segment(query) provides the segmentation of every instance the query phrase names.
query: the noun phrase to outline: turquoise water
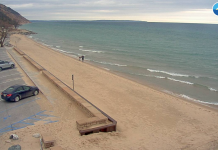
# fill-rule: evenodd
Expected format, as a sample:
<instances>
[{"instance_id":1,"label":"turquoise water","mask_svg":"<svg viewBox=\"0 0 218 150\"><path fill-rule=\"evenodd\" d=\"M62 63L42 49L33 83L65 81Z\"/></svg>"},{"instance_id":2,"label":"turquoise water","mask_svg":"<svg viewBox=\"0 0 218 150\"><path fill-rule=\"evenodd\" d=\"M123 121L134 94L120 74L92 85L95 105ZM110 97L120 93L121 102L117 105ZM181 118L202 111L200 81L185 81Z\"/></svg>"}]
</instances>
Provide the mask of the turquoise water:
<instances>
[{"instance_id":1,"label":"turquoise water","mask_svg":"<svg viewBox=\"0 0 218 150\"><path fill-rule=\"evenodd\" d=\"M165 92L191 100L218 105L218 50L216 46L218 42L217 25L201 24L158 23L137 22L89 21L33 21L33 23L25 25L21 27L38 33L38 34L29 36L38 42L42 43L58 51L77 58L83 54L86 61L110 71L120 74L135 80L143 84L147 84L156 87Z\"/></svg>"}]
</instances>

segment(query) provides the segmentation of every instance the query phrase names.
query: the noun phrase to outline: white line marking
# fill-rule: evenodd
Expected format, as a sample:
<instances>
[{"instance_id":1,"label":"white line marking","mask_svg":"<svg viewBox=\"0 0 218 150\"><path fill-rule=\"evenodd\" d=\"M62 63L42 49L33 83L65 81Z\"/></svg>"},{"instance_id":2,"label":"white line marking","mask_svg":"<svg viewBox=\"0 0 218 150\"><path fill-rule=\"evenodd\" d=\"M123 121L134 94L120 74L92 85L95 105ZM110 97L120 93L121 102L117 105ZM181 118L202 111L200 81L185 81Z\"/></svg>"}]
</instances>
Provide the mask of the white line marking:
<instances>
[{"instance_id":1,"label":"white line marking","mask_svg":"<svg viewBox=\"0 0 218 150\"><path fill-rule=\"evenodd\" d=\"M21 73L17 73L13 74L0 77L1 78L2 78L15 75L19 74Z\"/></svg>"},{"instance_id":2,"label":"white line marking","mask_svg":"<svg viewBox=\"0 0 218 150\"><path fill-rule=\"evenodd\" d=\"M22 78L16 78L16 79L5 81L7 82L1 82L0 84L2 84L14 81L18 80L22 80Z\"/></svg>"}]
</instances>

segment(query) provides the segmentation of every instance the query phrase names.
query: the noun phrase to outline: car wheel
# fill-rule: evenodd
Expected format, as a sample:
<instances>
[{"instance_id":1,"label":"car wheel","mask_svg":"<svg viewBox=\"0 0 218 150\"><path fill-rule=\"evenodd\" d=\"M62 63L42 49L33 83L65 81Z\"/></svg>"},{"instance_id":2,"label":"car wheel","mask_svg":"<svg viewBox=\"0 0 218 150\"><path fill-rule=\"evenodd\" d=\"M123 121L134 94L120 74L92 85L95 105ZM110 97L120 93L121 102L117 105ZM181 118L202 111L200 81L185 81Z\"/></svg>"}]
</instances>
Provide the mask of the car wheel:
<instances>
[{"instance_id":1,"label":"car wheel","mask_svg":"<svg viewBox=\"0 0 218 150\"><path fill-rule=\"evenodd\" d=\"M16 101L14 102L18 102L20 99L19 95L18 97L17 95L14 100Z\"/></svg>"},{"instance_id":2,"label":"car wheel","mask_svg":"<svg viewBox=\"0 0 218 150\"><path fill-rule=\"evenodd\" d=\"M2 71L2 68L0 66L0 71Z\"/></svg>"},{"instance_id":3,"label":"car wheel","mask_svg":"<svg viewBox=\"0 0 218 150\"><path fill-rule=\"evenodd\" d=\"M14 68L14 65L12 63L11 68Z\"/></svg>"},{"instance_id":4,"label":"car wheel","mask_svg":"<svg viewBox=\"0 0 218 150\"><path fill-rule=\"evenodd\" d=\"M35 90L33 94L34 96L38 95L39 91L37 90Z\"/></svg>"}]
</instances>

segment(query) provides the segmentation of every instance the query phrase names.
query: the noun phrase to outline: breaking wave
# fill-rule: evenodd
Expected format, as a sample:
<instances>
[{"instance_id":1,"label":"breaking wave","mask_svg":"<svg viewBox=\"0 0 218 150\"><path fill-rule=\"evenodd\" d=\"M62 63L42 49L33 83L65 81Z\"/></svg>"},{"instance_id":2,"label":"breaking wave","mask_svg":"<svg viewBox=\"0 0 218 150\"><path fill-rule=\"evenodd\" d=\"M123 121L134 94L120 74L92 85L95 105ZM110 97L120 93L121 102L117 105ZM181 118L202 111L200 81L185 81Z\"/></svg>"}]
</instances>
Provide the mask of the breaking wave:
<instances>
[{"instance_id":1,"label":"breaking wave","mask_svg":"<svg viewBox=\"0 0 218 150\"><path fill-rule=\"evenodd\" d=\"M191 76L189 75L176 73L164 71L158 70L147 69L149 72L160 73L166 74L171 76L184 77L191 77L200 78L197 76Z\"/></svg>"},{"instance_id":2,"label":"breaking wave","mask_svg":"<svg viewBox=\"0 0 218 150\"><path fill-rule=\"evenodd\" d=\"M218 92L218 90L207 86L206 85L202 85L197 83L194 83L187 81L180 80L172 78L160 76L151 75L141 74L130 73L130 74L139 76L150 77L160 79L166 79L172 81L181 83L191 85L202 88L207 89L213 92Z\"/></svg>"},{"instance_id":3,"label":"breaking wave","mask_svg":"<svg viewBox=\"0 0 218 150\"><path fill-rule=\"evenodd\" d=\"M214 105L218 105L218 103L206 102L192 98L186 95L182 94L179 95L179 96L188 100L194 101L200 103Z\"/></svg>"},{"instance_id":4,"label":"breaking wave","mask_svg":"<svg viewBox=\"0 0 218 150\"><path fill-rule=\"evenodd\" d=\"M163 90L163 92L167 93L174 96L184 98L184 99L196 102L204 104L217 105L218 105L218 103L207 102L200 100L198 100L184 94L177 94L167 90Z\"/></svg>"},{"instance_id":5,"label":"breaking wave","mask_svg":"<svg viewBox=\"0 0 218 150\"><path fill-rule=\"evenodd\" d=\"M168 80L169 78L169 80L178 82L186 84L193 85L194 83L186 81L179 80L172 78L167 77Z\"/></svg>"},{"instance_id":6,"label":"breaking wave","mask_svg":"<svg viewBox=\"0 0 218 150\"><path fill-rule=\"evenodd\" d=\"M210 91L217 92L217 90L213 88L208 87L210 88L208 88Z\"/></svg>"},{"instance_id":7,"label":"breaking wave","mask_svg":"<svg viewBox=\"0 0 218 150\"><path fill-rule=\"evenodd\" d=\"M103 62L92 60L94 62L102 64L115 66L124 67L128 65L124 65L115 63Z\"/></svg>"},{"instance_id":8,"label":"breaking wave","mask_svg":"<svg viewBox=\"0 0 218 150\"><path fill-rule=\"evenodd\" d=\"M105 53L102 51L90 50L88 50L78 49L85 52L87 52L100 53Z\"/></svg>"}]
</instances>

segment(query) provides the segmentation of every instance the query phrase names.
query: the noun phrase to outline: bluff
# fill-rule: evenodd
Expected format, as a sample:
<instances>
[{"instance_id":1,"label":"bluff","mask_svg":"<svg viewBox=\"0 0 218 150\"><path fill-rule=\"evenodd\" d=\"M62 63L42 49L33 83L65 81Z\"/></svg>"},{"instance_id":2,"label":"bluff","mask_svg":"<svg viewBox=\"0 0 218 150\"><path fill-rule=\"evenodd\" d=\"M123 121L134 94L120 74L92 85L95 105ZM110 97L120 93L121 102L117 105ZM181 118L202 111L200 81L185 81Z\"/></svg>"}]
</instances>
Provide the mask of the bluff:
<instances>
[{"instance_id":1,"label":"bluff","mask_svg":"<svg viewBox=\"0 0 218 150\"><path fill-rule=\"evenodd\" d=\"M22 16L20 14L9 7L6 6L2 4L0 4L0 22L5 23L12 25L13 25L14 22L16 22L21 25L24 24L30 23L31 22Z\"/></svg>"}]
</instances>

